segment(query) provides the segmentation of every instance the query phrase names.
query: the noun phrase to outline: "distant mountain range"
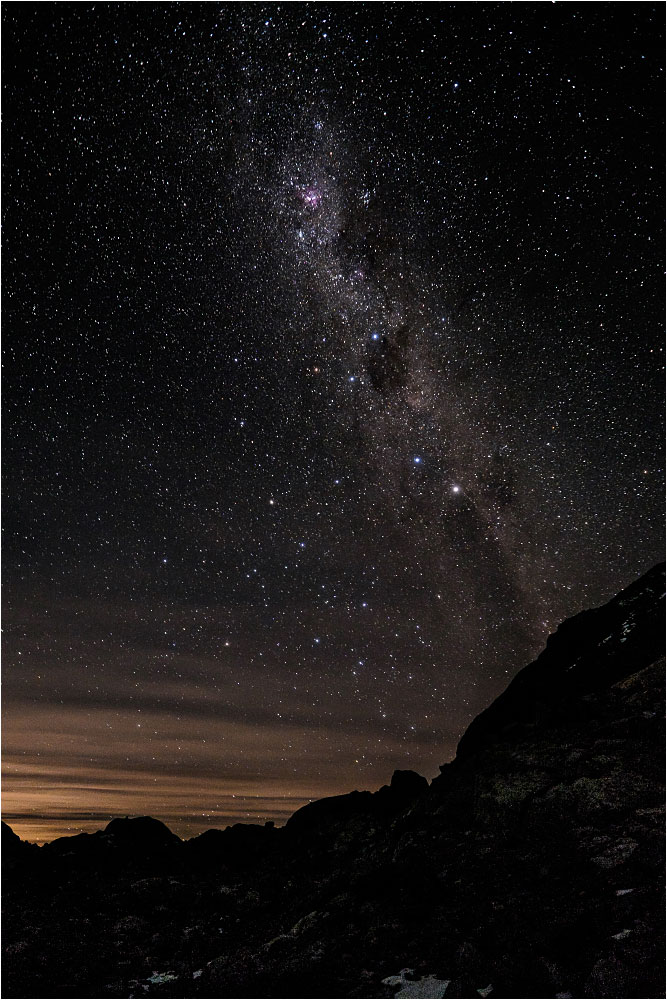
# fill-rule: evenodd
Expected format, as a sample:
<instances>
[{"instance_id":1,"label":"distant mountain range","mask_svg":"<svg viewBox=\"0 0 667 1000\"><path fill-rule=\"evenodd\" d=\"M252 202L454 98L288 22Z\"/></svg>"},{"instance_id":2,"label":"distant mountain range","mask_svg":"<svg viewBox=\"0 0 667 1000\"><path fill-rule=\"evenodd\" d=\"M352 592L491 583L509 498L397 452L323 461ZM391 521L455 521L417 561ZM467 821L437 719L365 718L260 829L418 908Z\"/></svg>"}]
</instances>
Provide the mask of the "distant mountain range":
<instances>
[{"instance_id":1,"label":"distant mountain range","mask_svg":"<svg viewBox=\"0 0 667 1000\"><path fill-rule=\"evenodd\" d=\"M152 817L114 819L103 831L59 839L40 848L23 842L3 823L4 997L481 997L664 997L664 566L658 566L601 608L583 612L560 626L536 661L518 673L505 692L471 724L459 744L457 755L431 783L411 771L396 771L389 786L316 801L295 812L284 828L240 824L183 841Z\"/></svg>"}]
</instances>

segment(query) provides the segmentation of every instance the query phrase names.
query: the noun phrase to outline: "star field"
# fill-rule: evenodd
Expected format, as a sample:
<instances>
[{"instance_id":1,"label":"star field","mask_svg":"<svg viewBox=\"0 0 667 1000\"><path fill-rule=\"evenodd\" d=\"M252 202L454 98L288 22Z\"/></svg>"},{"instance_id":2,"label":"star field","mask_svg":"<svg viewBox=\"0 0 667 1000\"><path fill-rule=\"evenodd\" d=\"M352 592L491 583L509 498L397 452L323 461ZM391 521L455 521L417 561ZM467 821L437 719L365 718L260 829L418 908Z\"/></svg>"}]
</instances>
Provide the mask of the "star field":
<instances>
[{"instance_id":1,"label":"star field","mask_svg":"<svg viewBox=\"0 0 667 1000\"><path fill-rule=\"evenodd\" d=\"M254 4L5 6L4 207L5 630L4 649L5 817L22 836L38 840L100 826L115 814L151 813L183 835L240 820L282 820L309 798L383 784L397 766L435 775L469 722L538 651L561 619L607 599L661 557L663 325L661 135L663 74L662 7L643 5Z\"/></svg>"}]
</instances>

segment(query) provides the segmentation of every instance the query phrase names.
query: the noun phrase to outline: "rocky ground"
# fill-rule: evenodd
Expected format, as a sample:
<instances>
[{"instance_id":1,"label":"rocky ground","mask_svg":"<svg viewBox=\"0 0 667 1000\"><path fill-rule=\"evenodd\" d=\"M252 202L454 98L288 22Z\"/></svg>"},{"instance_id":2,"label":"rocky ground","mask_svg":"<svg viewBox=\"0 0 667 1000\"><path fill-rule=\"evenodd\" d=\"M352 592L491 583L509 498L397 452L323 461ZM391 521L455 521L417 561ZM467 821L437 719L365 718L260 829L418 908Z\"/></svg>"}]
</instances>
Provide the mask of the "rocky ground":
<instances>
[{"instance_id":1,"label":"rocky ground","mask_svg":"<svg viewBox=\"0 0 667 1000\"><path fill-rule=\"evenodd\" d=\"M582 613L562 625L542 653L466 731L455 758L431 784L411 771L397 771L390 787L317 801L296 812L283 829L239 825L182 842L157 819L114 820L103 832L58 840L41 848L23 843L3 823L5 997L103 996L240 997L664 997L663 883L664 867L664 567L658 567L602 608Z\"/></svg>"}]
</instances>

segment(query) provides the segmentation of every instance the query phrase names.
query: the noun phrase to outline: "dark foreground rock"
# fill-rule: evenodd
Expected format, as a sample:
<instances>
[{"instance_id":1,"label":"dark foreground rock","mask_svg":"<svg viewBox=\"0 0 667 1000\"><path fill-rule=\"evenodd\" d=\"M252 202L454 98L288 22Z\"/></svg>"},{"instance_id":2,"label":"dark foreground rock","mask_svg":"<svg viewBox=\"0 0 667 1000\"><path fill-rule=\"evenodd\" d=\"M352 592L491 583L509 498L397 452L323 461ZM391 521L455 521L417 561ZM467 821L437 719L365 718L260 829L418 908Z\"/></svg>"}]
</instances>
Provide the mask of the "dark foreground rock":
<instances>
[{"instance_id":1,"label":"dark foreground rock","mask_svg":"<svg viewBox=\"0 0 667 1000\"><path fill-rule=\"evenodd\" d=\"M283 828L239 825L182 842L162 824L149 818L115 820L99 833L62 839L40 849L28 849L3 826L5 996L342 997L664 997L663 883L664 801L664 567L658 567L601 609L585 612L561 626L544 651L469 728L452 763L430 784L412 772L401 771L379 792L355 792L310 804L297 812Z\"/></svg>"}]
</instances>

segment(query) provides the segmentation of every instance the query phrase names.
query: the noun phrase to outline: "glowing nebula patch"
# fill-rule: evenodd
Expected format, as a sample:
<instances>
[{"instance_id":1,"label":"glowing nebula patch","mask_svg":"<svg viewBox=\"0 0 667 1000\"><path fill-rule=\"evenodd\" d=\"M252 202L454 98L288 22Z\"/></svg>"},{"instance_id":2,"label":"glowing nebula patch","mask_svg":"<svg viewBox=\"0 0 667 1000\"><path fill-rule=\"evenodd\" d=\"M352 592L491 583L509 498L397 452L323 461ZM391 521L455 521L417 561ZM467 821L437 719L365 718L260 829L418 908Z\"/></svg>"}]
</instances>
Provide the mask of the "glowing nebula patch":
<instances>
[{"instance_id":1,"label":"glowing nebula patch","mask_svg":"<svg viewBox=\"0 0 667 1000\"><path fill-rule=\"evenodd\" d=\"M305 206L316 210L320 205L322 200L322 193L316 187L308 187L300 190L300 196Z\"/></svg>"}]
</instances>

